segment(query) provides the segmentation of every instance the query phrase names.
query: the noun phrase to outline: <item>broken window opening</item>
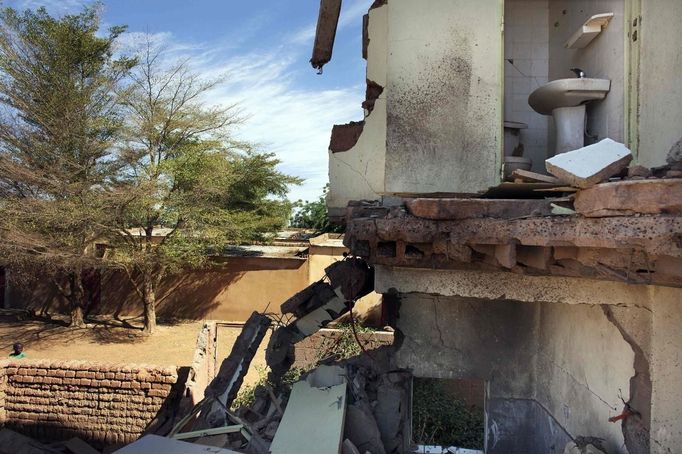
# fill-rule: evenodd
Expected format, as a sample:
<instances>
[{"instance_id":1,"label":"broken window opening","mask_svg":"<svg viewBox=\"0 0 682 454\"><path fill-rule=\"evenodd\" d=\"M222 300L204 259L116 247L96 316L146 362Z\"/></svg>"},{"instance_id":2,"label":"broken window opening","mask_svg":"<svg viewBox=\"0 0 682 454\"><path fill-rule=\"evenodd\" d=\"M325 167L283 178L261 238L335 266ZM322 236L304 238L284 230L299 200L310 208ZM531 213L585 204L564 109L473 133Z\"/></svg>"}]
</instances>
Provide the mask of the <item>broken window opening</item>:
<instances>
[{"instance_id":1,"label":"broken window opening","mask_svg":"<svg viewBox=\"0 0 682 454\"><path fill-rule=\"evenodd\" d=\"M414 377L412 385L412 405L411 414L413 442L419 445L435 445L480 450L484 449L485 420L484 415L485 385L483 380L445 379Z\"/></svg>"}]
</instances>

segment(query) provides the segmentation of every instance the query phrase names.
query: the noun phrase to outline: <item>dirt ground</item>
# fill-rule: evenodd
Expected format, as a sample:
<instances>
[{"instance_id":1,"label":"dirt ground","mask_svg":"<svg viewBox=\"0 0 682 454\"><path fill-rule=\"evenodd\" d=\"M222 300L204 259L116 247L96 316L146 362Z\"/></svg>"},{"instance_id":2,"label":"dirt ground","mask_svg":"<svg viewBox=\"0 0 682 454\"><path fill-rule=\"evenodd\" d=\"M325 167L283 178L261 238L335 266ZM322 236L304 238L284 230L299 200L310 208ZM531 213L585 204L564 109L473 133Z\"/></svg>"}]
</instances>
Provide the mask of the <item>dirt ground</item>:
<instances>
[{"instance_id":1,"label":"dirt ground","mask_svg":"<svg viewBox=\"0 0 682 454\"><path fill-rule=\"evenodd\" d=\"M87 328L70 328L66 326L64 320L56 319L52 321L28 321L0 320L0 357L10 355L13 342L22 342L29 359L88 360L109 363L147 364L160 365L189 366L192 360L197 336L204 321L186 321L170 323L159 323L156 334L149 336L143 335L140 329L123 326L120 321L104 319L89 324ZM242 329L238 327L221 327L218 336L219 354L224 355L229 354L233 344ZM256 355L245 382L249 383L258 379L257 367L264 367L264 348L267 343L267 337L262 344L261 351ZM132 326L141 326L140 320L124 320Z\"/></svg>"}]
</instances>

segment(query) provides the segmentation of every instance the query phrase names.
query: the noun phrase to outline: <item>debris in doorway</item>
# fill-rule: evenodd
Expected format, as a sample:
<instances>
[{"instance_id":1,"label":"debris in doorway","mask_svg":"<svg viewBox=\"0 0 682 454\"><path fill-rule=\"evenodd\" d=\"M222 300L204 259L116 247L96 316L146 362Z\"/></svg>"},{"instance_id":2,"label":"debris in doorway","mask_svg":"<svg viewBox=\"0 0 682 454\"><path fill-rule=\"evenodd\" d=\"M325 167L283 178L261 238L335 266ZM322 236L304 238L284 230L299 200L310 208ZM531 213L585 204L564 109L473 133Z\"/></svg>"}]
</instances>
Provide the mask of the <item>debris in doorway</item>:
<instances>
[{"instance_id":1,"label":"debris in doorway","mask_svg":"<svg viewBox=\"0 0 682 454\"><path fill-rule=\"evenodd\" d=\"M622 144L609 139L605 139L597 143L569 152L559 154L545 161L547 171L561 180L573 186L581 188L588 188L608 179L624 170L633 158L629 149Z\"/></svg>"},{"instance_id":2,"label":"debris in doorway","mask_svg":"<svg viewBox=\"0 0 682 454\"><path fill-rule=\"evenodd\" d=\"M412 453L419 454L484 454L484 451L480 450L476 450L463 448L453 447L448 447L424 445L418 445L416 449Z\"/></svg>"},{"instance_id":3,"label":"debris in doorway","mask_svg":"<svg viewBox=\"0 0 682 454\"><path fill-rule=\"evenodd\" d=\"M563 454L604 454L605 452L602 446L603 439L595 437L576 437L573 441L569 442L564 449Z\"/></svg>"}]
</instances>

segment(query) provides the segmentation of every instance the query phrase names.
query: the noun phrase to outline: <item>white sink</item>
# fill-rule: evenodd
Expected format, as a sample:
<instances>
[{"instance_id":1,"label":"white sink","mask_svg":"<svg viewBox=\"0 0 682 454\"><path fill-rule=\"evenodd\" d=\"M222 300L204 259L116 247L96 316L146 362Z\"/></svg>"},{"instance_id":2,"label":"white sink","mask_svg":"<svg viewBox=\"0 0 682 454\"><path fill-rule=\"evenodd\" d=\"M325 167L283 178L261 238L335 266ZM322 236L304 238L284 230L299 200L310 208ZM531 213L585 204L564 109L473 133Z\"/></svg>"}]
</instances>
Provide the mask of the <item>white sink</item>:
<instances>
[{"instance_id":1,"label":"white sink","mask_svg":"<svg viewBox=\"0 0 682 454\"><path fill-rule=\"evenodd\" d=\"M538 88L530 94L528 101L530 106L537 112L544 115L552 115L552 111L557 108L572 107L576 107L591 101L604 99L610 89L611 81L606 79L580 78L571 78L567 79L560 79L552 81Z\"/></svg>"}]
</instances>

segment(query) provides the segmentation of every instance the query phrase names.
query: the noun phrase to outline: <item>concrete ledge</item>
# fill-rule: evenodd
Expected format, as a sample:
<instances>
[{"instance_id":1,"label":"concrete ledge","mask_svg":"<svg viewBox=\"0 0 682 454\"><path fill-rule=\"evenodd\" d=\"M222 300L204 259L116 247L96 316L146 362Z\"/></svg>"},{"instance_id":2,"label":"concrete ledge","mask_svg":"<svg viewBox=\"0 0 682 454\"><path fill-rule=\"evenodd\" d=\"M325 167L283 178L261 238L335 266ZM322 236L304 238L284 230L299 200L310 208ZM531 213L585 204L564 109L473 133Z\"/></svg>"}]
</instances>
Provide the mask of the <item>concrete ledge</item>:
<instances>
[{"instance_id":1,"label":"concrete ledge","mask_svg":"<svg viewBox=\"0 0 682 454\"><path fill-rule=\"evenodd\" d=\"M486 272L467 270L439 270L417 269L376 266L375 279L375 290L383 294L393 290L403 293L419 293L478 298L492 300L513 300L525 302L547 302L573 304L608 305L627 305L651 308L654 298L666 298L682 301L682 289L658 286L631 285L615 282L581 278L538 276L529 276L503 272Z\"/></svg>"}]
</instances>

